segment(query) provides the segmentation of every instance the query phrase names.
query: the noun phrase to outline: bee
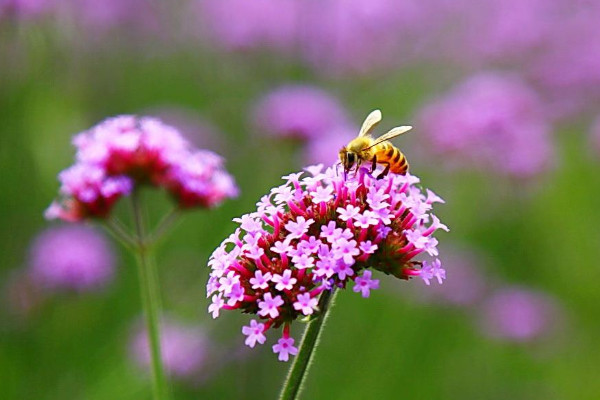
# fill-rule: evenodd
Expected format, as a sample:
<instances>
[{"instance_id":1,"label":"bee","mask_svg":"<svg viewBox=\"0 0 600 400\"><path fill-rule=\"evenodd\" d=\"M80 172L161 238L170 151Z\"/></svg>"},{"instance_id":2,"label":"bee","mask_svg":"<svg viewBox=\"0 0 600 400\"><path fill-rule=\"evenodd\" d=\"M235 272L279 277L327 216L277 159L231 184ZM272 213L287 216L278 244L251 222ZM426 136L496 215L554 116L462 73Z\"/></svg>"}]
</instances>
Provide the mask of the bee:
<instances>
[{"instance_id":1,"label":"bee","mask_svg":"<svg viewBox=\"0 0 600 400\"><path fill-rule=\"evenodd\" d=\"M394 128L377 138L373 138L370 133L382 118L381 110L373 110L364 121L357 137L351 141L339 151L339 155L340 161L344 168L344 173L347 174L355 167L355 173L363 162L372 162L371 173L375 170L377 164L385 165L384 169L376 178L381 179L390 172L401 175L406 175L409 165L403 153L387 141L412 129L412 126L402 126Z\"/></svg>"}]
</instances>

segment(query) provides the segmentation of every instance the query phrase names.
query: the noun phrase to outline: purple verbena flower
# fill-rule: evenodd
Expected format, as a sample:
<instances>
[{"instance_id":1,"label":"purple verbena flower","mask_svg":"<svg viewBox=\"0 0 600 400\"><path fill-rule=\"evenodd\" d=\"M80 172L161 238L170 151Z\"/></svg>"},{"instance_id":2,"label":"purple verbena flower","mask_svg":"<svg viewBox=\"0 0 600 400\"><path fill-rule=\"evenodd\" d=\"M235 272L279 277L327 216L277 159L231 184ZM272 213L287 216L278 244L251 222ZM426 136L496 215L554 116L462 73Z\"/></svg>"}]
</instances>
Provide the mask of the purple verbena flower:
<instances>
[{"instance_id":1,"label":"purple verbena flower","mask_svg":"<svg viewBox=\"0 0 600 400\"><path fill-rule=\"evenodd\" d=\"M29 265L31 278L39 285L45 288L54 290L65 289L79 291L97 290L106 286L113 279L115 264L115 259L112 248L102 234L95 230L84 226L62 226L47 229L40 233L35 239L31 247Z\"/></svg>"},{"instance_id":2,"label":"purple verbena flower","mask_svg":"<svg viewBox=\"0 0 600 400\"><path fill-rule=\"evenodd\" d=\"M379 280L375 279L371 279L372 272L369 270L365 270L362 275L355 279L355 284L353 290L355 292L361 292L363 297L369 297L371 289L379 289Z\"/></svg>"},{"instance_id":3,"label":"purple verbena flower","mask_svg":"<svg viewBox=\"0 0 600 400\"><path fill-rule=\"evenodd\" d=\"M172 196L180 208L215 206L227 198L235 197L238 191L233 179L223 168L223 159L208 150L195 150L176 129L164 124L160 120L149 117L138 117L125 115L108 119L75 137L73 143L77 149L76 163L59 174L62 200L51 204L46 213L47 218L58 218L69 221L77 221L90 217L103 218L108 216L113 206L120 198L129 194L139 185L151 185L165 188Z\"/></svg>"},{"instance_id":4,"label":"purple verbena flower","mask_svg":"<svg viewBox=\"0 0 600 400\"><path fill-rule=\"evenodd\" d=\"M293 339L288 338L291 321L313 313L318 307L319 294L334 287L343 288L354 280L354 290L367 298L371 290L379 288L379 280L373 278L370 268L405 280L423 274L422 279L435 279L441 283L446 275L438 259L431 263L412 260L420 254L437 255L437 241L432 236L437 229L448 230L431 211L431 203L442 200L429 191L424 192L416 185L418 177L389 174L377 181L364 167L356 175L345 178L332 167L323 170L322 165L306 168L309 173L292 174L283 178L286 182L259 203L261 210L235 219L241 225L232 239L228 238L215 250L208 263L212 270L207 287L207 296L214 298L208 310L216 318L221 310L239 309L245 313L256 314L261 322L260 333L256 322L243 330L248 344L254 346L268 329L283 327L284 336L273 348L281 360L287 360L290 354L294 355ZM317 202L313 201L316 191L330 194L327 199ZM275 194L295 193L282 199ZM232 295L232 285L239 289Z\"/></svg>"},{"instance_id":5,"label":"purple verbena flower","mask_svg":"<svg viewBox=\"0 0 600 400\"><path fill-rule=\"evenodd\" d=\"M289 355L295 355L298 353L298 349L294 345L294 339L290 337L283 337L279 339L277 344L273 345L273 352L277 354L280 361L289 361Z\"/></svg>"},{"instance_id":6,"label":"purple verbena flower","mask_svg":"<svg viewBox=\"0 0 600 400\"><path fill-rule=\"evenodd\" d=\"M293 139L304 141L309 139L320 138L336 127L346 125L348 118L342 105L331 95L317 87L298 85L287 85L278 88L260 99L253 111L253 121L259 131L267 135L275 137Z\"/></svg>"},{"instance_id":7,"label":"purple verbena flower","mask_svg":"<svg viewBox=\"0 0 600 400\"><path fill-rule=\"evenodd\" d=\"M472 77L459 85L448 94L428 105L421 111L419 119L424 132L429 138L429 148L435 153L444 154L447 159L464 164L469 161L478 166L487 167L500 173L518 177L528 177L545 171L551 165L553 158L553 146L550 136L550 128L542 110L542 104L535 92L519 79L514 76L495 73L484 73Z\"/></svg>"}]
</instances>

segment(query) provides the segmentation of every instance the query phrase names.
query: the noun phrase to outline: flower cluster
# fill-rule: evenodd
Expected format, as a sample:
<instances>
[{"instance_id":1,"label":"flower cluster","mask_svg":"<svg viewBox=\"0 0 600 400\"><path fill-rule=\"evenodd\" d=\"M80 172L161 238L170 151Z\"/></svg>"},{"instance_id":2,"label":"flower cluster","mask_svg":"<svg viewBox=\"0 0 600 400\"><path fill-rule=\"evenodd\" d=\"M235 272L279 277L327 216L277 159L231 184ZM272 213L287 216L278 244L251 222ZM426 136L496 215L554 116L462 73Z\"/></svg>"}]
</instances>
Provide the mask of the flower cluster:
<instances>
[{"instance_id":1,"label":"flower cluster","mask_svg":"<svg viewBox=\"0 0 600 400\"><path fill-rule=\"evenodd\" d=\"M235 219L241 226L215 250L208 263L212 270L207 286L207 296L213 298L208 310L215 319L221 310L239 309L246 313L257 314L260 320L253 320L242 331L249 347L266 342L265 331L283 326L283 336L273 348L283 362L298 351L289 335L290 323L296 318L310 316L318 312L318 296L325 290L344 288L353 281L353 290L366 297L379 286L379 280L374 278L369 267L402 279L420 276L428 285L433 279L441 283L446 274L438 260L421 262L412 260L422 252L434 257L438 256L437 241L432 235L438 229L449 230L431 211L433 203L443 201L428 189L424 194L416 184L420 181L416 176L389 174L381 179L375 179L364 167L354 176L343 177L333 166L324 171L322 165L306 168L308 174L296 173L284 177L286 183L273 189L257 203L257 211Z\"/></svg>"},{"instance_id":2,"label":"flower cluster","mask_svg":"<svg viewBox=\"0 0 600 400\"><path fill-rule=\"evenodd\" d=\"M108 119L96 126L75 136L73 143L77 149L77 163L60 173L62 201L52 203L46 212L48 219L58 218L69 221L77 221L89 217L106 218L117 200L131 193L138 185L151 185L165 188L182 208L214 206L226 198L236 196L238 191L233 179L223 168L223 160L214 153L204 150L194 150L176 129L166 125L156 118L126 115Z\"/></svg>"}]
</instances>

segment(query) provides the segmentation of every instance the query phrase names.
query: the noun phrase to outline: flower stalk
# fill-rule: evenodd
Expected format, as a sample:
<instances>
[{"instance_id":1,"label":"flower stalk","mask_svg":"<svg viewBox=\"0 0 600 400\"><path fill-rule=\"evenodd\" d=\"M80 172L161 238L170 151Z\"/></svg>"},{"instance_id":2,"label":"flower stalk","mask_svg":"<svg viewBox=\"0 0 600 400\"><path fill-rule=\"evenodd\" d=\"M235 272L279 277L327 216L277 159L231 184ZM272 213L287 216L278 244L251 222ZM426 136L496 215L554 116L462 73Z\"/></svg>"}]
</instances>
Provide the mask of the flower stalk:
<instances>
[{"instance_id":1,"label":"flower stalk","mask_svg":"<svg viewBox=\"0 0 600 400\"><path fill-rule=\"evenodd\" d=\"M296 399L302 389L302 385L309 369L314 352L319 340L321 332L329 313L328 312L332 305L337 292L335 289L323 291L320 297L318 309L320 310L320 315L309 322L305 330L295 358L290 368L279 397L279 400L292 400Z\"/></svg>"},{"instance_id":2,"label":"flower stalk","mask_svg":"<svg viewBox=\"0 0 600 400\"><path fill-rule=\"evenodd\" d=\"M140 200L139 191L135 190L132 194L132 205L135 225L136 239L136 245L135 249L140 285L141 298L143 307L150 348L153 383L153 398L156 400L163 400L168 399L168 389L162 361L160 345L160 310L161 306L160 293L158 285L156 267L154 261L152 252L147 243L145 219L143 213Z\"/></svg>"}]
</instances>

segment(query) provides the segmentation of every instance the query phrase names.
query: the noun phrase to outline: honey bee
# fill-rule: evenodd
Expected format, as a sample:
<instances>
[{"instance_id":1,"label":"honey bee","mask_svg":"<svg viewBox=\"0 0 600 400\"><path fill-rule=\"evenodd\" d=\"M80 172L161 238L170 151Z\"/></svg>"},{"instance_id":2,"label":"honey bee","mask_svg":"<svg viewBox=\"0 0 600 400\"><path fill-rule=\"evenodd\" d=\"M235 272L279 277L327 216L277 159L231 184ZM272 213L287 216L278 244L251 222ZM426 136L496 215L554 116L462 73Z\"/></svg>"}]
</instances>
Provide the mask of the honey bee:
<instances>
[{"instance_id":1,"label":"honey bee","mask_svg":"<svg viewBox=\"0 0 600 400\"><path fill-rule=\"evenodd\" d=\"M339 156L341 164L343 165L345 174L351 171L354 166L356 172L363 162L372 162L372 166L371 173L375 170L377 164L385 165L385 169L377 176L378 180L382 178L390 172L401 175L406 175L409 165L403 153L387 141L412 129L412 126L402 126L394 128L377 138L373 138L370 133L373 129L382 119L382 115L380 110L373 110L364 121L357 137L351 141L339 151Z\"/></svg>"}]
</instances>

